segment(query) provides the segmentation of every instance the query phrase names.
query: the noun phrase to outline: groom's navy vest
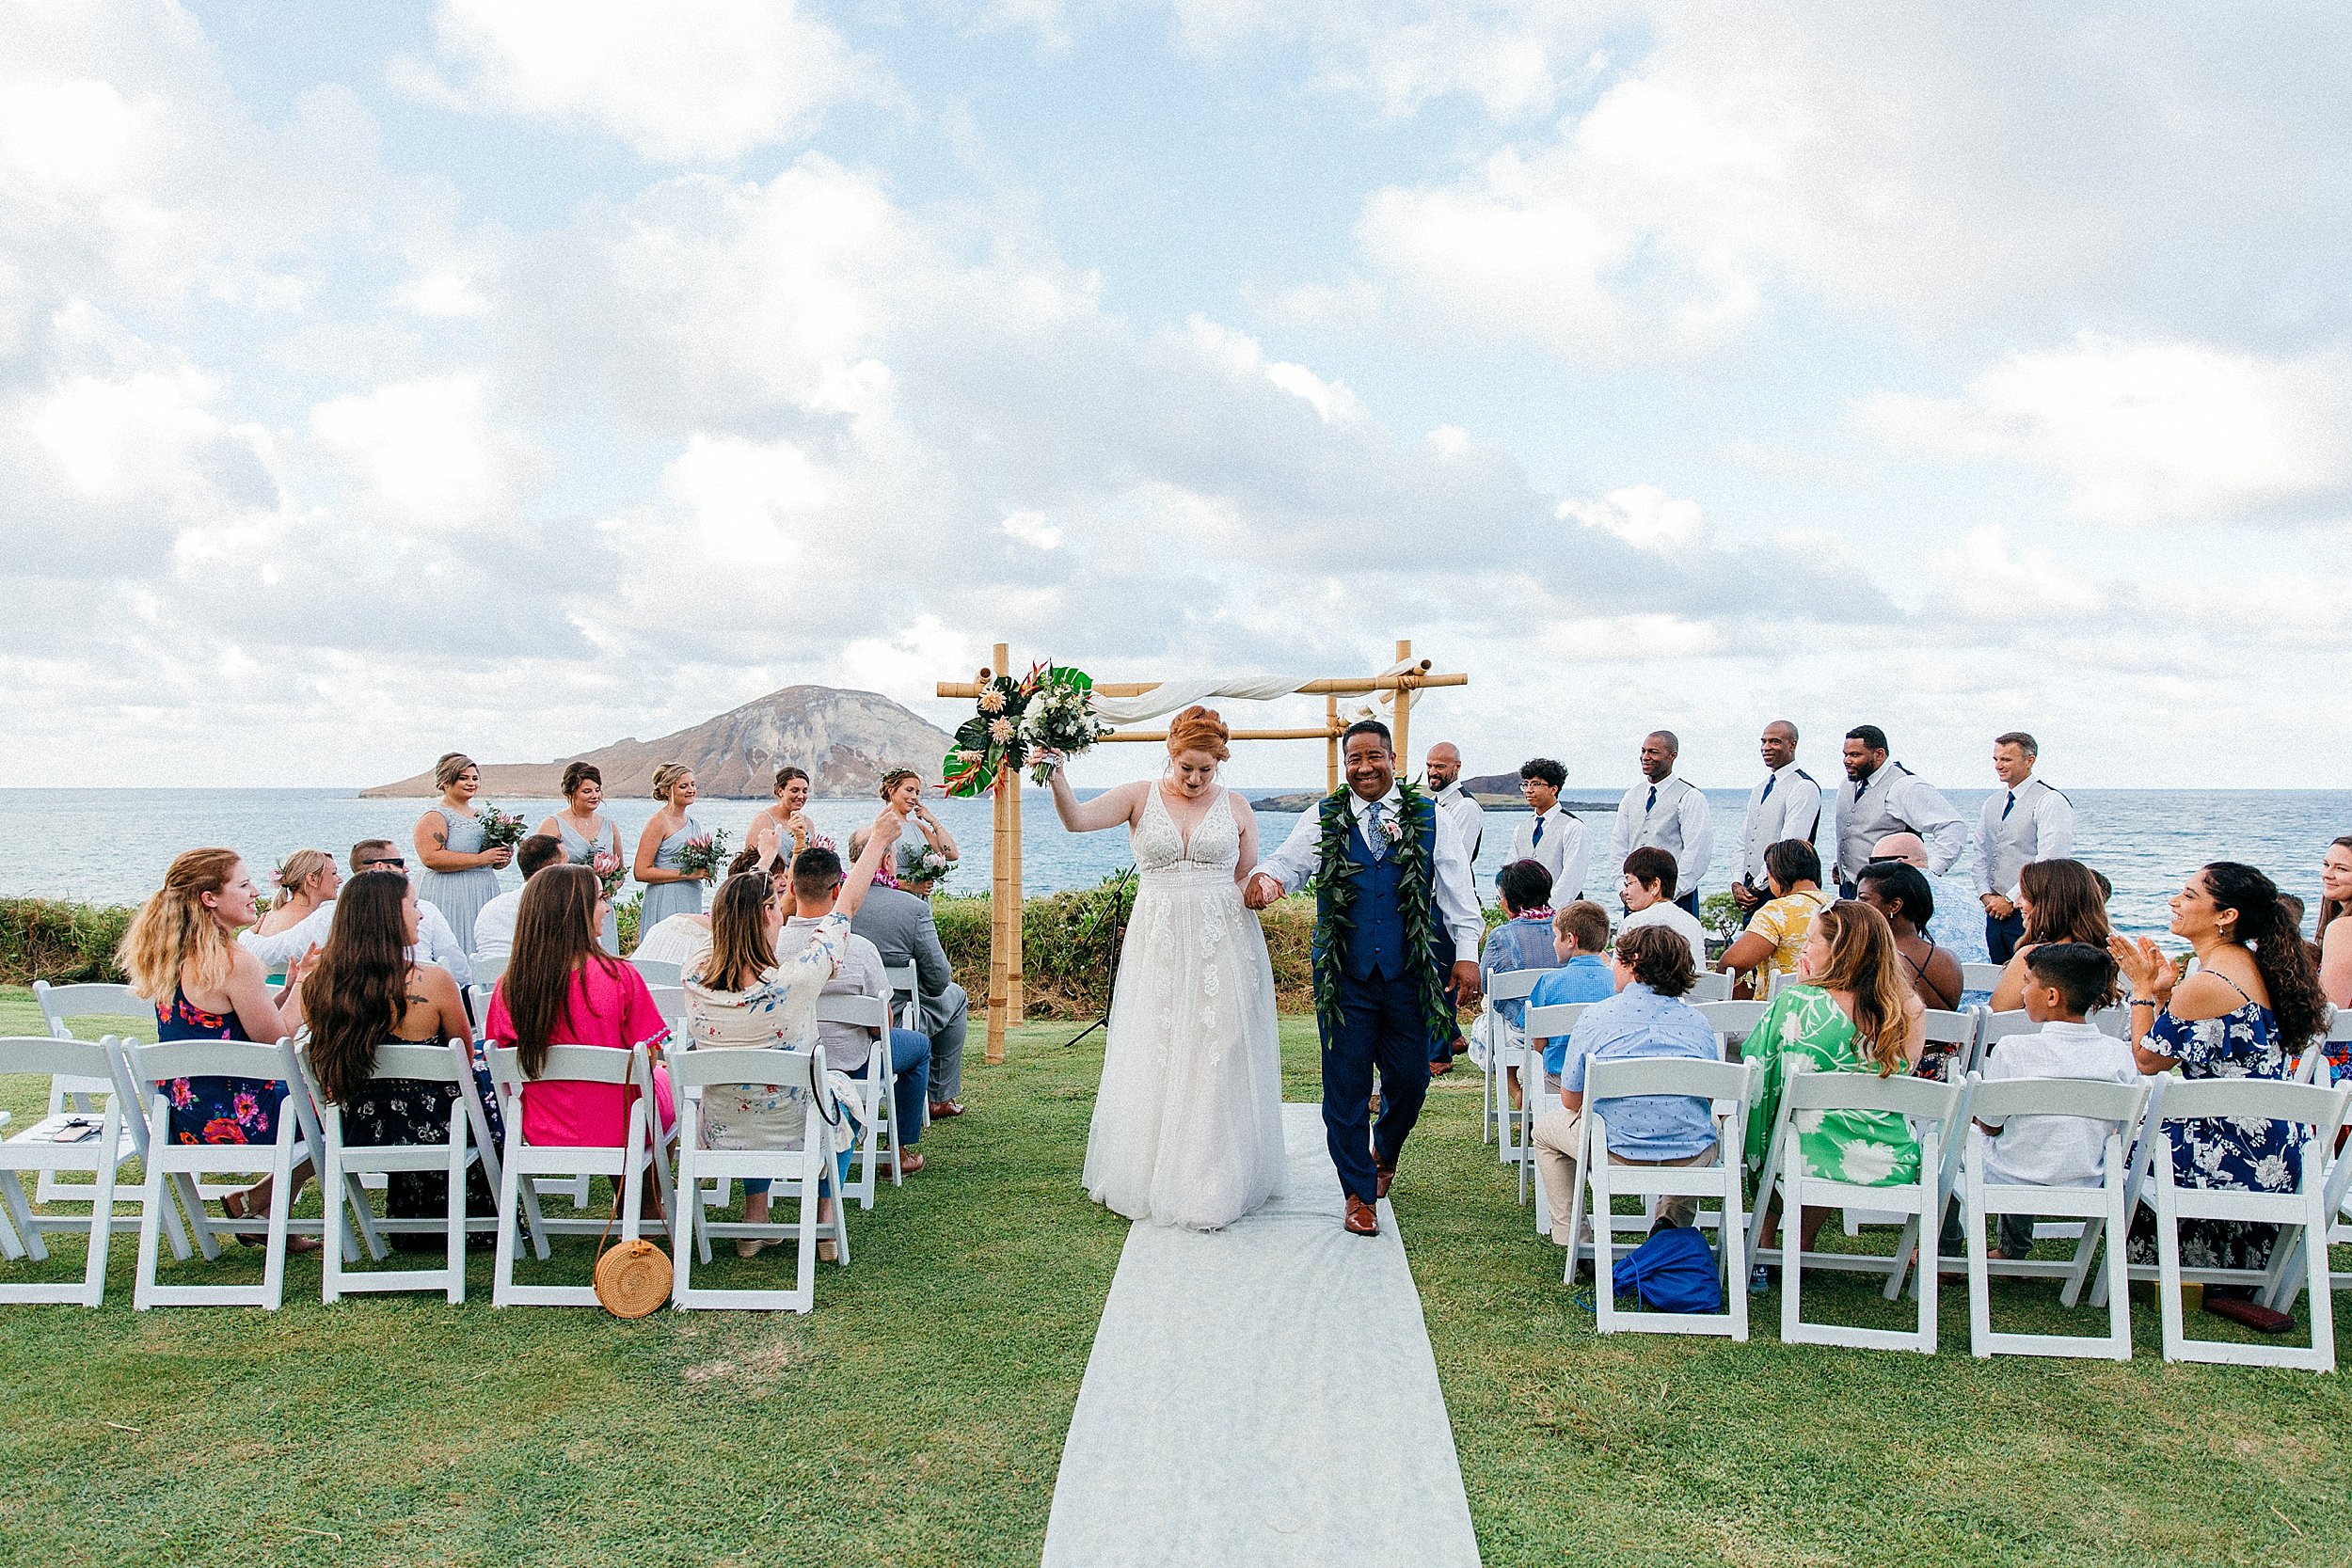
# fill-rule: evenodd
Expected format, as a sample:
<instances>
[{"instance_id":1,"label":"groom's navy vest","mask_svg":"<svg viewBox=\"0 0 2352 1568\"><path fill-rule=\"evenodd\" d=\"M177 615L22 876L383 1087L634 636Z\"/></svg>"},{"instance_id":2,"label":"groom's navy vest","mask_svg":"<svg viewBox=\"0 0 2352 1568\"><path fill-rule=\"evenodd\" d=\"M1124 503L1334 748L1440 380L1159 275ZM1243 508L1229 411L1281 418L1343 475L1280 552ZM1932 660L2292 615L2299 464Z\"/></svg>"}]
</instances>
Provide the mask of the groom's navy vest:
<instances>
[{"instance_id":1,"label":"groom's navy vest","mask_svg":"<svg viewBox=\"0 0 2352 1568\"><path fill-rule=\"evenodd\" d=\"M1357 895L1351 907L1352 927L1345 933L1341 958L1343 973L1359 983L1408 976L1403 913L1398 895L1402 878L1394 850L1375 860L1359 824L1352 821L1344 842L1348 860L1358 868L1355 877ZM1436 834L1434 809L1423 807L1427 814L1420 829L1430 888L1432 939L1430 955L1442 965L1449 960L1451 943L1435 905L1434 875ZM1318 886L1318 919L1328 918L1328 893ZM1342 804L1353 819L1352 804Z\"/></svg>"}]
</instances>

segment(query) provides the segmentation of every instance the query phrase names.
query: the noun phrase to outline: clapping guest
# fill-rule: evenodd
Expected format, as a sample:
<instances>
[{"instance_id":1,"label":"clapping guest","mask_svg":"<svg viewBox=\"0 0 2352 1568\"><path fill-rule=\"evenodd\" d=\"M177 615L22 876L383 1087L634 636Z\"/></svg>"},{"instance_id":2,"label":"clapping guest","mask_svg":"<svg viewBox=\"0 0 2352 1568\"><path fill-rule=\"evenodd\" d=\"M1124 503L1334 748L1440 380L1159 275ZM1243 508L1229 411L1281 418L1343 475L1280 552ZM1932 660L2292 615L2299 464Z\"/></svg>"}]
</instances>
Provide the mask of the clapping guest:
<instances>
[{"instance_id":1,"label":"clapping guest","mask_svg":"<svg viewBox=\"0 0 2352 1568\"><path fill-rule=\"evenodd\" d=\"M1678 754L1678 739L1672 732L1661 730L1646 736L1639 754L1645 784L1628 790L1622 799L1615 816L1612 859L1621 863L1636 848L1658 847L1673 858L1677 866L1676 883L1682 891L1677 901L1695 922L1700 881L1712 856L1711 813L1703 793L1673 772ZM1694 967L1704 968L1703 947Z\"/></svg>"},{"instance_id":2,"label":"clapping guest","mask_svg":"<svg viewBox=\"0 0 2352 1568\"><path fill-rule=\"evenodd\" d=\"M1761 975L1768 965L1773 974L1792 974L1815 917L1834 900L1820 885L1821 868L1818 851L1808 839L1786 839L1771 845L1761 857L1769 889L1769 900L1758 907L1745 929L1729 944L1719 966L1725 972ZM1768 987L1760 979L1752 988L1760 998Z\"/></svg>"},{"instance_id":3,"label":"clapping guest","mask_svg":"<svg viewBox=\"0 0 2352 1568\"><path fill-rule=\"evenodd\" d=\"M2321 872L2322 895L2315 930L2320 948L2319 975L2323 993L2339 1008L2352 1007L2352 834L2335 838L2324 856Z\"/></svg>"},{"instance_id":4,"label":"clapping guest","mask_svg":"<svg viewBox=\"0 0 2352 1568\"><path fill-rule=\"evenodd\" d=\"M429 1043L471 1038L472 1026L455 981L444 969L413 958L421 908L406 878L391 871L373 871L355 876L336 902L329 938L291 1002L308 1035L307 1055L326 1099L342 1109L346 1140L358 1146L439 1144L446 1140L457 1090L446 1082L374 1078L380 1047L387 1043ZM447 1214L447 1173L403 1170L389 1178L388 1212L395 1219L430 1218ZM497 1200L479 1162L469 1172L467 1208L474 1213L495 1212ZM437 1250L445 1244L440 1237L396 1233L391 1243L410 1250ZM478 1090L493 1119L498 1105L486 1070L475 1068Z\"/></svg>"},{"instance_id":5,"label":"clapping guest","mask_svg":"<svg viewBox=\"0 0 2352 1568\"><path fill-rule=\"evenodd\" d=\"M1661 847L1645 847L1631 850L1624 859L1619 895L1628 912L1620 932L1656 925L1674 930L1691 949L1693 970L1704 970L1706 959L1706 932L1693 913L1676 897L1678 871L1675 855Z\"/></svg>"},{"instance_id":6,"label":"clapping guest","mask_svg":"<svg viewBox=\"0 0 2352 1568\"><path fill-rule=\"evenodd\" d=\"M2024 961L2035 946L2046 943L2081 943L2107 952L2111 930L2106 911L2106 893L2097 873L2074 859L2028 862L2020 871L2018 907L2024 917L2022 938L1993 990L1989 1005L1993 1011L2011 1011L2021 1007L2027 979ZM2093 1010L2112 1005L2117 997L2112 992L2095 1003Z\"/></svg>"},{"instance_id":7,"label":"clapping guest","mask_svg":"<svg viewBox=\"0 0 2352 1568\"><path fill-rule=\"evenodd\" d=\"M486 847L483 829L471 804L481 789L478 766L462 753L452 752L440 757L434 774L442 798L420 818L413 834L414 847L422 867L415 879L420 899L435 906L446 919L461 953L472 950L472 922L480 908L500 893L497 872L511 863L512 850L504 846Z\"/></svg>"},{"instance_id":8,"label":"clapping guest","mask_svg":"<svg viewBox=\"0 0 2352 1568\"><path fill-rule=\"evenodd\" d=\"M333 857L321 850L307 848L294 851L271 876L278 894L252 930L257 937L284 933L336 899L342 878Z\"/></svg>"},{"instance_id":9,"label":"clapping guest","mask_svg":"<svg viewBox=\"0 0 2352 1568\"><path fill-rule=\"evenodd\" d=\"M1581 897L1589 863L1585 826L1558 803L1558 796L1565 784L1565 768L1553 759L1539 757L1524 762L1519 770L1522 795L1534 816L1515 829L1511 859L1537 861L1552 877L1552 896L1556 905Z\"/></svg>"},{"instance_id":10,"label":"clapping guest","mask_svg":"<svg viewBox=\"0 0 2352 1568\"><path fill-rule=\"evenodd\" d=\"M554 836L539 832L524 839L517 847L517 862L525 885L501 895L484 906L475 920L476 949L469 958L477 962L509 958L522 897L531 879L548 866L567 862L564 842ZM616 951L616 943L607 942L607 951ZM607 920L612 919L608 902Z\"/></svg>"},{"instance_id":11,"label":"clapping guest","mask_svg":"<svg viewBox=\"0 0 2352 1568\"><path fill-rule=\"evenodd\" d=\"M652 779L652 794L661 804L642 832L632 873L644 889L639 918L640 932L649 932L667 918L679 913L700 914L704 909L702 883L711 873L680 869L679 853L688 841L704 832L689 813L697 794L693 770L674 762L657 767Z\"/></svg>"},{"instance_id":12,"label":"clapping guest","mask_svg":"<svg viewBox=\"0 0 2352 1568\"><path fill-rule=\"evenodd\" d=\"M951 865L960 862L960 851L955 840L931 813L923 800L924 784L920 775L911 769L900 768L885 772L878 789L884 806L919 832L926 843Z\"/></svg>"},{"instance_id":13,"label":"clapping guest","mask_svg":"<svg viewBox=\"0 0 2352 1568\"><path fill-rule=\"evenodd\" d=\"M328 899L297 923L267 935L248 929L238 940L269 972L277 972L322 947L330 936L335 900ZM445 917L433 904L420 902L418 933L411 958L447 969L461 989L471 983L470 961ZM348 863L354 876L370 871L391 871L408 879L407 863L390 839L365 839L352 846Z\"/></svg>"},{"instance_id":14,"label":"clapping guest","mask_svg":"<svg viewBox=\"0 0 2352 1568\"><path fill-rule=\"evenodd\" d=\"M2149 939L2111 938L2110 950L2129 983L2129 1036L2141 1071L2153 1075L2178 1069L2185 1078L2288 1078L2294 1058L2321 1033L2326 1004L2298 931L2286 921L2271 879L2251 865L2220 861L2203 866L2170 900L2170 931L2189 941L2199 963L2195 973L2176 981L2173 961ZM2173 1123L2174 1179L2181 1186L2281 1193L2298 1190L2301 1144L2290 1123L2217 1117ZM2278 1227L2249 1220L2185 1219L2178 1221L2179 1259L2185 1269L2265 1269L2269 1265ZM2284 1332L2292 1320L2256 1302L2247 1287L2206 1285L2204 1309L2266 1333ZM2134 1262L2155 1262L2153 1214L2144 1210L2133 1219L2130 1245Z\"/></svg>"},{"instance_id":15,"label":"clapping guest","mask_svg":"<svg viewBox=\"0 0 2352 1568\"><path fill-rule=\"evenodd\" d=\"M792 861L802 850L821 844L830 847L803 810L812 791L811 778L803 768L788 765L778 769L773 784L774 802L755 815L746 834L769 845L761 864L766 869L787 870ZM763 836L771 828L775 832L772 842Z\"/></svg>"},{"instance_id":16,"label":"clapping guest","mask_svg":"<svg viewBox=\"0 0 2352 1568\"><path fill-rule=\"evenodd\" d=\"M290 1032L279 1007L300 977L301 964L295 961L287 990L272 993L260 960L231 939L255 919L258 893L240 856L228 848L202 848L183 853L172 861L161 888L140 906L115 955L132 990L156 1006L158 1041L206 1039L277 1041ZM223 1077L172 1079L161 1085L169 1101L168 1137L176 1144L265 1144L275 1141L282 1090L278 1081ZM222 1199L225 1213L238 1219L267 1206L271 1183L268 1179ZM292 1244L297 1251L316 1248L316 1241L307 1238Z\"/></svg>"},{"instance_id":17,"label":"clapping guest","mask_svg":"<svg viewBox=\"0 0 2352 1568\"><path fill-rule=\"evenodd\" d=\"M576 760L566 766L559 786L567 805L564 811L549 815L537 829L539 833L558 838L567 863L585 865L603 879L622 866L618 829L600 813L603 788L600 770L593 764ZM600 939L609 952L619 953L617 923L609 909ZM477 935L476 952L483 950Z\"/></svg>"},{"instance_id":18,"label":"clapping guest","mask_svg":"<svg viewBox=\"0 0 2352 1568\"><path fill-rule=\"evenodd\" d=\"M813 846L795 860L789 881L795 910L775 940L778 962L791 959L843 906L845 873L838 856L830 847ZM896 1027L889 1029L897 1133L902 1176L920 1170L925 1163L915 1147L921 1137L930 1079L930 1044L926 1035ZM888 1003L891 991L877 944L851 930L825 993L866 996ZM854 1074L865 1070L878 1037L856 1025L827 1023L819 1026L829 1061ZM869 832L861 861L870 856L876 870L888 863L889 851L877 851L871 835L882 832L896 840L901 821L887 809ZM872 873L862 873L868 886L860 898L872 896ZM862 900L851 899L845 915L853 918Z\"/></svg>"}]
</instances>

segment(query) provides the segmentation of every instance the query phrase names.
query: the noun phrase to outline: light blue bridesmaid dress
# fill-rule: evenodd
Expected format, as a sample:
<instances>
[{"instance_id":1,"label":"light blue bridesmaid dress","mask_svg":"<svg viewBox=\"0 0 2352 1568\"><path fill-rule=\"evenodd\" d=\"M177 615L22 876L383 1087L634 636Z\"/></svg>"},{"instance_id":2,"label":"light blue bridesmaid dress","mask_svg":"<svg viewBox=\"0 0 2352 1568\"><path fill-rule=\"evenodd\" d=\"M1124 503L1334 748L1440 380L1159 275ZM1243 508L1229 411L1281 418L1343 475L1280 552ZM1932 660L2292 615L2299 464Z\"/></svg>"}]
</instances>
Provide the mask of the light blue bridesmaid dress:
<instances>
[{"instance_id":1,"label":"light blue bridesmaid dress","mask_svg":"<svg viewBox=\"0 0 2352 1568\"><path fill-rule=\"evenodd\" d=\"M698 913L703 911L704 882L697 880L645 883L639 923L640 942L663 920L677 913ZM655 866L676 871L679 867L678 854L687 840L704 832L690 815L678 831L662 840L654 856Z\"/></svg>"},{"instance_id":2,"label":"light blue bridesmaid dress","mask_svg":"<svg viewBox=\"0 0 2352 1568\"><path fill-rule=\"evenodd\" d=\"M555 817L568 863L591 866L600 843L584 838L561 813ZM600 931L600 940L606 950L617 957L620 953L615 914L608 908Z\"/></svg>"},{"instance_id":3,"label":"light blue bridesmaid dress","mask_svg":"<svg viewBox=\"0 0 2352 1568\"><path fill-rule=\"evenodd\" d=\"M482 907L501 892L498 870L485 865L450 874L421 868L414 881L419 898L437 907L453 932L462 951L470 955L474 948L473 923ZM479 853L485 845L482 826L475 816L438 804L432 808L442 816L447 826L447 848L453 853Z\"/></svg>"}]
</instances>

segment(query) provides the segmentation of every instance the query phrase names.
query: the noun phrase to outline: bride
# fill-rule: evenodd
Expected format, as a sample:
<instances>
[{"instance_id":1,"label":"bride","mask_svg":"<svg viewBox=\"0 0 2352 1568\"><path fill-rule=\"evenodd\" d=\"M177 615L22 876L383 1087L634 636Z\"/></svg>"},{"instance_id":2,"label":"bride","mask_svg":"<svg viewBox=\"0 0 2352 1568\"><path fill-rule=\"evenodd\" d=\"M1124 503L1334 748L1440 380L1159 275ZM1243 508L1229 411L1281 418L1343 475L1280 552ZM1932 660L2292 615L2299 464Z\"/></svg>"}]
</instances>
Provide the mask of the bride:
<instances>
[{"instance_id":1,"label":"bride","mask_svg":"<svg viewBox=\"0 0 2352 1568\"><path fill-rule=\"evenodd\" d=\"M1081 803L1060 767L1050 774L1056 808L1064 827L1074 833L1127 825L1140 882L1123 946L1109 1020L1104 1069L1082 1177L1090 1196L1122 1216L1199 1229L1216 1229L1251 1212L1277 1190L1286 1164L1280 1107L1280 1065L1273 980L1262 928L1242 902L1241 887L1258 862L1257 825L1247 802L1215 782L1218 764L1229 755L1227 727L1214 711L1195 705L1174 718L1168 731L1169 768L1160 782L1125 784Z\"/></svg>"}]
</instances>

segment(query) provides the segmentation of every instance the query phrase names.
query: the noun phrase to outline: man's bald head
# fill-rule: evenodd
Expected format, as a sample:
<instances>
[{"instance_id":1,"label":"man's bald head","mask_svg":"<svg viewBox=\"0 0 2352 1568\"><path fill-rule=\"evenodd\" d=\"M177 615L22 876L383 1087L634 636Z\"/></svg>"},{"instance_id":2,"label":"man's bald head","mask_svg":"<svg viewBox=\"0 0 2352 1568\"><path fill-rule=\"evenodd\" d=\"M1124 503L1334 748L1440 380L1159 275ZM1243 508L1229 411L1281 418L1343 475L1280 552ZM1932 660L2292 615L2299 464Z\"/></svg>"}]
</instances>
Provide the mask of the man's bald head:
<instances>
[{"instance_id":1,"label":"man's bald head","mask_svg":"<svg viewBox=\"0 0 2352 1568\"><path fill-rule=\"evenodd\" d=\"M1450 786L1458 779L1461 769L1461 760L1457 746L1450 742L1437 742L1429 748L1424 760L1424 776L1431 786L1440 789Z\"/></svg>"}]
</instances>

